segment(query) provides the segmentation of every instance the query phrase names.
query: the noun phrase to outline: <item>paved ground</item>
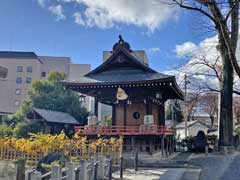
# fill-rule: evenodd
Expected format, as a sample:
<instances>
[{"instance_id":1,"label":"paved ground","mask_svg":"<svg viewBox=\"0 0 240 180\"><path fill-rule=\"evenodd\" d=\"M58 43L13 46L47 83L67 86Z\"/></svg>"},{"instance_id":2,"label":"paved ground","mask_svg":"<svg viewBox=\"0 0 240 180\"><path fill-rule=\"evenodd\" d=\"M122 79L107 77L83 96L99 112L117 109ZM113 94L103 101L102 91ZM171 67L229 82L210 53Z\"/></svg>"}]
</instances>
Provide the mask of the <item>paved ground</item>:
<instances>
[{"instance_id":1,"label":"paved ground","mask_svg":"<svg viewBox=\"0 0 240 180\"><path fill-rule=\"evenodd\" d=\"M150 167L141 167L138 172L128 169L124 173L124 180L167 180L240 180L240 152L235 152L232 154L227 154L225 155L217 153L212 153L207 156L204 154L181 154L172 159L167 163L166 161L163 163L155 163ZM119 178L119 174L117 171L114 175L114 177ZM182 163L186 161L189 162L187 166ZM177 168L173 168L177 165L183 164ZM161 166L164 164L163 168Z\"/></svg>"},{"instance_id":2,"label":"paved ground","mask_svg":"<svg viewBox=\"0 0 240 180\"><path fill-rule=\"evenodd\" d=\"M136 172L133 170L127 169L124 173L123 179L126 180L198 180L199 175L200 173L200 169L194 169L176 168L141 168ZM114 178L119 179L119 172L118 172L113 175Z\"/></svg>"},{"instance_id":3,"label":"paved ground","mask_svg":"<svg viewBox=\"0 0 240 180\"><path fill-rule=\"evenodd\" d=\"M199 179L202 180L240 180L240 153L238 152L234 152L236 153L224 155L220 154L211 154L207 157L201 154L194 154L189 162L191 164L201 167L201 171Z\"/></svg>"}]
</instances>

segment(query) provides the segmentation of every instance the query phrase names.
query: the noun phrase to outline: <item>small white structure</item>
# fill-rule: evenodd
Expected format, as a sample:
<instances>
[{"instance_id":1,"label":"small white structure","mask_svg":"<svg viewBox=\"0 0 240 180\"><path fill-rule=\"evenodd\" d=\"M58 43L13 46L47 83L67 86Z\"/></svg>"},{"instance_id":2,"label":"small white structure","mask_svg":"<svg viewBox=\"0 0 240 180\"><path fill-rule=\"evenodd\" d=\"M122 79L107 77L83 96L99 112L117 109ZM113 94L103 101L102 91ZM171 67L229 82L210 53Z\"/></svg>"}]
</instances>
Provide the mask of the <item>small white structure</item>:
<instances>
[{"instance_id":1,"label":"small white structure","mask_svg":"<svg viewBox=\"0 0 240 180\"><path fill-rule=\"evenodd\" d=\"M144 125L154 124L154 122L153 115L145 115L144 118Z\"/></svg>"},{"instance_id":2,"label":"small white structure","mask_svg":"<svg viewBox=\"0 0 240 180\"><path fill-rule=\"evenodd\" d=\"M97 123L97 117L95 116L89 116L88 119L88 125L96 125Z\"/></svg>"},{"instance_id":3,"label":"small white structure","mask_svg":"<svg viewBox=\"0 0 240 180\"><path fill-rule=\"evenodd\" d=\"M210 126L207 125L200 121L189 121L191 122L187 122L187 137L196 136L199 131L203 131L205 134L205 135L207 134L210 127ZM185 137L185 122L183 122L176 125L176 138L179 139L184 139Z\"/></svg>"}]
</instances>

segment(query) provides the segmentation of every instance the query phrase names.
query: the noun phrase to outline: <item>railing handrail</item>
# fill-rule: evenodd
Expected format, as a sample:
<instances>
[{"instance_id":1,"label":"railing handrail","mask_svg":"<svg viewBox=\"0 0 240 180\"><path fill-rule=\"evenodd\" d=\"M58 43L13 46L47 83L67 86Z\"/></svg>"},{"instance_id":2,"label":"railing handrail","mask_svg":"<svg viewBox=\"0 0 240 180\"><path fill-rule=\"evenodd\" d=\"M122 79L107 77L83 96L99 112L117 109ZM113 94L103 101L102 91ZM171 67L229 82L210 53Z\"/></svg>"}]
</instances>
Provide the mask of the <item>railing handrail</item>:
<instances>
[{"instance_id":1,"label":"railing handrail","mask_svg":"<svg viewBox=\"0 0 240 180\"><path fill-rule=\"evenodd\" d=\"M75 131L79 131L79 134L88 135L95 135L99 134L106 135L140 135L142 134L147 135L145 134L153 135L172 134L173 134L173 130L167 126L162 126L152 124L152 125L126 126L103 126L93 125L79 126L75 126Z\"/></svg>"}]
</instances>

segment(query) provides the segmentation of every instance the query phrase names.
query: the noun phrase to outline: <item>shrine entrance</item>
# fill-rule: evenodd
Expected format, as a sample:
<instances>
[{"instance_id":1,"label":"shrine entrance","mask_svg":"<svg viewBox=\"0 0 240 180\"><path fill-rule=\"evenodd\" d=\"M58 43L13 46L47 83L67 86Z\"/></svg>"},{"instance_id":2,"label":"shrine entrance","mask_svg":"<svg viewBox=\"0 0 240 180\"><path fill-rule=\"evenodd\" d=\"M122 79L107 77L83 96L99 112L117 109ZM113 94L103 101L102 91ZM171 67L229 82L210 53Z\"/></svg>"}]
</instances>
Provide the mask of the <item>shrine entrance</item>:
<instances>
[{"instance_id":1,"label":"shrine entrance","mask_svg":"<svg viewBox=\"0 0 240 180\"><path fill-rule=\"evenodd\" d=\"M165 125L165 102L169 99L183 99L183 93L177 84L174 76L159 73L149 67L147 57L144 51L135 51L131 49L129 44L123 40L121 36L118 42L114 44L112 51L108 51L102 64L87 74L82 78L76 81L64 81L63 84L68 88L81 93L95 98L95 108L94 115L98 117L98 102L112 106L112 126L107 126L106 122L101 122L101 127L94 124L89 124L85 126L79 126L75 128L81 133L79 134L90 137L98 135L107 136L124 136L124 150L133 150L133 148L138 148L139 150L152 152L153 150L166 149L170 152L173 148L173 130Z\"/></svg>"}]
</instances>

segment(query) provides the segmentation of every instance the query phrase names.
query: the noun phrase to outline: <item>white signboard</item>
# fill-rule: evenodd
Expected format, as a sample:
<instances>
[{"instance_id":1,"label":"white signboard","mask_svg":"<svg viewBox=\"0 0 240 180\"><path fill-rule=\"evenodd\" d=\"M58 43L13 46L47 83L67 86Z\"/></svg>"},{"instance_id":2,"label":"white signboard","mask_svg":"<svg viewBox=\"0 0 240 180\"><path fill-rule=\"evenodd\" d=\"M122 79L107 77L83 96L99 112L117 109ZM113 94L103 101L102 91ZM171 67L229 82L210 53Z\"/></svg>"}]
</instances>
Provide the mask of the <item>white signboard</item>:
<instances>
[{"instance_id":1,"label":"white signboard","mask_svg":"<svg viewBox=\"0 0 240 180\"><path fill-rule=\"evenodd\" d=\"M88 119L88 125L96 125L97 123L97 117L95 116L89 116Z\"/></svg>"},{"instance_id":2,"label":"white signboard","mask_svg":"<svg viewBox=\"0 0 240 180\"><path fill-rule=\"evenodd\" d=\"M144 118L144 125L153 124L154 124L154 120L153 115L145 115Z\"/></svg>"}]
</instances>

